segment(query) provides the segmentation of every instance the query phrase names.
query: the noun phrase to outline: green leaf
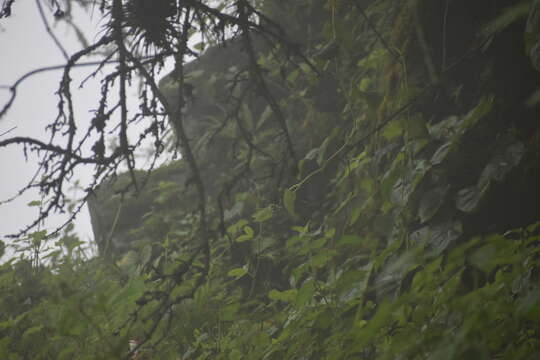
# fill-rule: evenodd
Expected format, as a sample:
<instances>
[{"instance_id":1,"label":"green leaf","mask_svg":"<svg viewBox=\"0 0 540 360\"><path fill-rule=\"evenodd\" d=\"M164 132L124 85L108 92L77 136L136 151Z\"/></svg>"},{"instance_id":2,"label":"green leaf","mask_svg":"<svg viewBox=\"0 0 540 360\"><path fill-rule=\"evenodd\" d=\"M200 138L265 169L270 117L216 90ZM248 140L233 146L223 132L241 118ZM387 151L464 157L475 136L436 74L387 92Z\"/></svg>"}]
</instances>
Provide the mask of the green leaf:
<instances>
[{"instance_id":1,"label":"green leaf","mask_svg":"<svg viewBox=\"0 0 540 360\"><path fill-rule=\"evenodd\" d=\"M273 238L269 237L262 237L264 238L259 238L253 250L254 254L259 255L269 248L275 245L277 241Z\"/></svg>"},{"instance_id":2,"label":"green leaf","mask_svg":"<svg viewBox=\"0 0 540 360\"><path fill-rule=\"evenodd\" d=\"M452 141L448 141L437 149L431 158L430 161L432 165L440 165L447 157L453 149L454 149L455 145Z\"/></svg>"},{"instance_id":3,"label":"green leaf","mask_svg":"<svg viewBox=\"0 0 540 360\"><path fill-rule=\"evenodd\" d=\"M296 296L295 303L296 307L300 307L304 306L309 303L315 294L316 293L316 289L315 284L313 280L308 280L310 281L306 281L298 291Z\"/></svg>"},{"instance_id":4,"label":"green leaf","mask_svg":"<svg viewBox=\"0 0 540 360\"><path fill-rule=\"evenodd\" d=\"M295 217L297 216L295 212L295 210L296 192L292 191L289 189L285 189L284 194L283 201L285 208L289 214Z\"/></svg>"},{"instance_id":5,"label":"green leaf","mask_svg":"<svg viewBox=\"0 0 540 360\"><path fill-rule=\"evenodd\" d=\"M39 325L27 329L22 336L24 338L26 338L32 335L32 334L40 332L43 328L43 325Z\"/></svg>"},{"instance_id":6,"label":"green leaf","mask_svg":"<svg viewBox=\"0 0 540 360\"><path fill-rule=\"evenodd\" d=\"M30 201L27 205L27 206L32 207L37 207L41 206L42 202L39 200L32 200L34 201Z\"/></svg>"},{"instance_id":7,"label":"green leaf","mask_svg":"<svg viewBox=\"0 0 540 360\"><path fill-rule=\"evenodd\" d=\"M389 141L393 140L402 135L403 131L402 127L400 123L396 121L392 121L394 122L391 122L386 126L382 132L383 137L387 140Z\"/></svg>"},{"instance_id":8,"label":"green leaf","mask_svg":"<svg viewBox=\"0 0 540 360\"><path fill-rule=\"evenodd\" d=\"M419 246L427 246L433 252L432 255L438 256L447 248L455 243L458 238L462 235L463 231L461 222L457 221L446 221L441 223L423 227L413 232L409 238L412 245Z\"/></svg>"},{"instance_id":9,"label":"green leaf","mask_svg":"<svg viewBox=\"0 0 540 360\"><path fill-rule=\"evenodd\" d=\"M249 106L248 105L243 103L240 109L241 114L241 118L246 122L249 129L253 130L255 126L254 122L253 115Z\"/></svg>"},{"instance_id":10,"label":"green leaf","mask_svg":"<svg viewBox=\"0 0 540 360\"><path fill-rule=\"evenodd\" d=\"M254 235L254 232L252 228L249 226L245 226L244 228L244 232L251 237L255 236Z\"/></svg>"},{"instance_id":11,"label":"green leaf","mask_svg":"<svg viewBox=\"0 0 540 360\"><path fill-rule=\"evenodd\" d=\"M325 266L332 257L332 255L333 255L331 251L326 251L328 252L320 253L312 257L309 262L310 265L316 268L321 268Z\"/></svg>"},{"instance_id":12,"label":"green leaf","mask_svg":"<svg viewBox=\"0 0 540 360\"><path fill-rule=\"evenodd\" d=\"M287 77L287 81L290 83L295 83L295 82L298 77L300 73L300 70L298 69L294 69Z\"/></svg>"},{"instance_id":13,"label":"green leaf","mask_svg":"<svg viewBox=\"0 0 540 360\"><path fill-rule=\"evenodd\" d=\"M248 224L248 221L244 219L240 219L234 224L228 227L227 230L228 233L234 234L240 231L240 229L241 229Z\"/></svg>"},{"instance_id":14,"label":"green leaf","mask_svg":"<svg viewBox=\"0 0 540 360\"><path fill-rule=\"evenodd\" d=\"M518 141L516 141L505 147L498 148L497 152L490 160L483 170L479 179L478 182L479 187L482 188L488 184L488 183L493 180L501 182L513 168L519 164L525 152L525 145Z\"/></svg>"},{"instance_id":15,"label":"green leaf","mask_svg":"<svg viewBox=\"0 0 540 360\"><path fill-rule=\"evenodd\" d=\"M259 117L259 119L257 123L255 131L258 131L270 117L271 116L273 112L270 106L268 105L263 112Z\"/></svg>"},{"instance_id":16,"label":"green leaf","mask_svg":"<svg viewBox=\"0 0 540 360\"><path fill-rule=\"evenodd\" d=\"M236 242L243 242L251 240L254 236L254 232L252 228L249 226L244 226L243 231L244 229L244 234L236 238Z\"/></svg>"},{"instance_id":17,"label":"green leaf","mask_svg":"<svg viewBox=\"0 0 540 360\"><path fill-rule=\"evenodd\" d=\"M487 186L481 189L476 186L472 186L459 190L455 198L456 208L466 213L471 213L475 211L480 203L485 193L488 188Z\"/></svg>"},{"instance_id":18,"label":"green leaf","mask_svg":"<svg viewBox=\"0 0 540 360\"><path fill-rule=\"evenodd\" d=\"M194 45L193 46L194 49L198 51L203 51L205 48L205 44L206 46L205 42L199 42Z\"/></svg>"},{"instance_id":19,"label":"green leaf","mask_svg":"<svg viewBox=\"0 0 540 360\"><path fill-rule=\"evenodd\" d=\"M356 235L344 235L337 240L336 245L339 246L356 245L360 243L361 243L361 237Z\"/></svg>"},{"instance_id":20,"label":"green leaf","mask_svg":"<svg viewBox=\"0 0 540 360\"><path fill-rule=\"evenodd\" d=\"M297 294L297 290L296 289L292 289L284 291L279 291L275 289L272 289L268 294L269 299L274 300L276 300L286 302L293 302L296 298Z\"/></svg>"},{"instance_id":21,"label":"green leaf","mask_svg":"<svg viewBox=\"0 0 540 360\"><path fill-rule=\"evenodd\" d=\"M32 233L29 235L31 239L35 242L38 242L45 239L47 236L47 230L40 230L42 231L37 231Z\"/></svg>"},{"instance_id":22,"label":"green leaf","mask_svg":"<svg viewBox=\"0 0 540 360\"><path fill-rule=\"evenodd\" d=\"M376 313L366 322L366 320L361 318L355 321L355 326L360 329L355 334L356 343L354 347L354 351L359 351L375 337L380 333L379 329L388 324L391 317L394 306L388 301L384 301L378 305Z\"/></svg>"},{"instance_id":23,"label":"green leaf","mask_svg":"<svg viewBox=\"0 0 540 360\"><path fill-rule=\"evenodd\" d=\"M322 237L315 240L310 243L310 249L314 250L318 249L322 247L326 244L328 238Z\"/></svg>"},{"instance_id":24,"label":"green leaf","mask_svg":"<svg viewBox=\"0 0 540 360\"><path fill-rule=\"evenodd\" d=\"M273 214L273 206L271 205L259 210L252 216L255 222L264 222L272 218Z\"/></svg>"},{"instance_id":25,"label":"green leaf","mask_svg":"<svg viewBox=\"0 0 540 360\"><path fill-rule=\"evenodd\" d=\"M401 167L395 168L387 172L383 178L381 186L381 190L384 197L389 202L391 199L392 190L400 178L404 173L405 169Z\"/></svg>"},{"instance_id":26,"label":"green leaf","mask_svg":"<svg viewBox=\"0 0 540 360\"><path fill-rule=\"evenodd\" d=\"M237 268L233 269L229 271L227 275L231 277L236 277L234 278L238 279L246 275L248 272L247 268L244 266L245 267Z\"/></svg>"},{"instance_id":27,"label":"green leaf","mask_svg":"<svg viewBox=\"0 0 540 360\"><path fill-rule=\"evenodd\" d=\"M240 243L248 241L253 239L253 236L248 234L244 234L238 237L237 237L235 241Z\"/></svg>"},{"instance_id":28,"label":"green leaf","mask_svg":"<svg viewBox=\"0 0 540 360\"><path fill-rule=\"evenodd\" d=\"M464 119L461 126L461 133L472 127L474 125L481 119L490 112L493 106L494 100L494 96L486 96L481 99L479 103L475 108L470 111Z\"/></svg>"},{"instance_id":29,"label":"green leaf","mask_svg":"<svg viewBox=\"0 0 540 360\"><path fill-rule=\"evenodd\" d=\"M534 290L530 291L528 295L523 298L519 300L515 310L516 315L526 320L533 320L540 323L540 288L536 287Z\"/></svg>"},{"instance_id":30,"label":"green leaf","mask_svg":"<svg viewBox=\"0 0 540 360\"><path fill-rule=\"evenodd\" d=\"M449 189L449 185L443 185L434 188L424 193L421 198L418 213L420 219L420 223L424 223L431 219L437 212L441 207L446 197L446 195Z\"/></svg>"}]
</instances>

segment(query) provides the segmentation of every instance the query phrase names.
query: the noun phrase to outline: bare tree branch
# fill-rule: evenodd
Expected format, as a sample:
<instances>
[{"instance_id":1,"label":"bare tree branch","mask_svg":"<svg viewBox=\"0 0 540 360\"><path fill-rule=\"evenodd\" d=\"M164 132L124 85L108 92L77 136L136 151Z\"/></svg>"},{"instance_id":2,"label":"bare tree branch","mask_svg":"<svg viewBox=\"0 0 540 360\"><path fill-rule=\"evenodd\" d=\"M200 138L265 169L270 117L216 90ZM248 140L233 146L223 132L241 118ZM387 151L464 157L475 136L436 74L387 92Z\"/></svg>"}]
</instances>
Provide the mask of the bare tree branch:
<instances>
[{"instance_id":1,"label":"bare tree branch","mask_svg":"<svg viewBox=\"0 0 540 360\"><path fill-rule=\"evenodd\" d=\"M68 60L69 56L67 52L63 46L50 27L45 14L43 8L41 4L41 0L36 0L36 4L41 18L44 25L46 31L49 35L60 51L65 59Z\"/></svg>"}]
</instances>

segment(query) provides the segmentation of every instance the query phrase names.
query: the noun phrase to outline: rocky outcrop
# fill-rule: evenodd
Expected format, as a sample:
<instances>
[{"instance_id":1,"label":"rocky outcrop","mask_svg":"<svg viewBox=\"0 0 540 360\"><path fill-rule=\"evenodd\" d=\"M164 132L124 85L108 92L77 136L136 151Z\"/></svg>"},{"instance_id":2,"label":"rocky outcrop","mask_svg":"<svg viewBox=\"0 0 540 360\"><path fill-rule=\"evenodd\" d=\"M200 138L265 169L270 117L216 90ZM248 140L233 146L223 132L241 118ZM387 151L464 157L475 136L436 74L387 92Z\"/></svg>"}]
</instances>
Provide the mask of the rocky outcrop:
<instances>
[{"instance_id":1,"label":"rocky outcrop","mask_svg":"<svg viewBox=\"0 0 540 360\"><path fill-rule=\"evenodd\" d=\"M352 79L340 79L333 67L344 69L367 68L362 74L373 79L371 85L365 87L359 77L355 95L367 103L354 110L353 119L372 117L361 129L368 134L420 89L429 89L416 97L410 111L418 115L404 117L395 128L399 135L374 136L366 150L373 158L370 172L383 172L381 199L356 194L356 199L369 199L369 205L396 209L367 218L376 227L381 224L380 234L391 241L391 225L402 211L408 213L407 232L414 243L425 243L440 253L475 234L503 230L524 225L536 219L539 213L535 183L540 179L536 146L538 106L524 106L524 100L538 88L539 74L535 70L534 43L524 51L522 46L525 18L495 30L496 36L482 28L502 9L494 8L487 12L487 2L456 1L446 12L441 2L380 2L370 13L375 22L364 26L362 33L337 44L329 41L316 47L307 40L311 58L326 66L326 72L314 84L291 84L291 70L284 60L285 79L278 73L266 75L267 85L276 101L280 102L298 154L299 169L282 168L279 164L284 155L284 139L271 106L249 85L248 60L240 39L233 39L211 48L185 67L186 92L185 127L200 168L209 203L216 216L219 207L225 215L216 217L230 221L255 202L280 203L280 189L304 177L323 163L325 151L334 146L328 136L339 131L340 123L350 127L351 119L343 115L341 85ZM119 185L103 184L94 199L89 202L95 236L102 253L108 248L123 253L144 236L137 232L152 209L166 206L153 198L154 189L176 183L175 208L189 215L195 208L196 196L189 167L182 160L156 172L141 195L124 194L124 205L119 205ZM304 188L302 208L307 208L304 219L310 219L323 202L328 179L324 178L319 182L309 182ZM276 16L281 24L293 29L293 40L308 39L312 28L321 27L326 15L320 2L309 2L311 11L319 5L315 23L302 27L285 16ZM247 189L253 186L248 173L267 179L255 185L257 198L244 202L234 198L234 189ZM160 90L173 104L179 95L173 73L160 80ZM254 36L254 48L260 54L270 49L263 37ZM377 67L373 63L382 59L372 50L388 51L387 65ZM380 28L391 45L381 43L373 28ZM247 166L243 161L249 152L258 153L256 159ZM534 29L536 12L531 10L527 29ZM332 31L346 33L346 25L342 23L334 26ZM444 31L439 27L445 15L449 20ZM399 156L391 169L388 161ZM122 174L118 184L129 180Z\"/></svg>"},{"instance_id":2,"label":"rocky outcrop","mask_svg":"<svg viewBox=\"0 0 540 360\"><path fill-rule=\"evenodd\" d=\"M309 129L300 120L297 113L305 110L305 106L298 101L296 106L290 106L296 101L290 98L292 88L277 74L265 74L265 86L268 90L267 96L250 78L250 64L243 39L234 38L209 48L196 59L184 66L185 81L183 94L186 102L183 112L183 124L198 165L208 201L213 209L233 206L230 196L231 189L246 188L250 186L243 172L258 173L268 178L266 192L263 188L256 191L268 194L270 186L274 189L288 183L292 174L290 169L279 168L278 162L284 155L284 136L293 136L295 150L301 159L311 148ZM183 159L155 170L149 177L145 187L139 194L133 191L129 174L121 174L117 179L110 179L100 185L95 194L88 202L94 234L100 253L124 254L136 243L149 237L137 232L153 209L162 208L163 204L155 201L156 192L164 186L175 184L182 199L174 204L187 215L196 209L197 196L190 167ZM263 11L273 23L279 25L281 29L271 26L274 32L287 38L291 46L300 51L314 51L313 45L320 42L320 30L328 16L322 0L275 5L273 1L265 3ZM171 72L160 80L159 89L174 109L178 105L179 91L175 73ZM267 53L272 49L271 38L254 33L251 39L254 52L257 56ZM251 151L260 152L265 159L249 163L249 169L238 159ZM325 88L320 103L339 102L337 92ZM277 115L268 101L287 102L289 107L280 107L284 113ZM280 120L278 116L285 118L289 134L285 135L282 128L276 125ZM327 105L326 112L336 112L337 106ZM149 175L138 171L136 176L142 180ZM276 57L284 57L292 56L276 53Z\"/></svg>"}]
</instances>

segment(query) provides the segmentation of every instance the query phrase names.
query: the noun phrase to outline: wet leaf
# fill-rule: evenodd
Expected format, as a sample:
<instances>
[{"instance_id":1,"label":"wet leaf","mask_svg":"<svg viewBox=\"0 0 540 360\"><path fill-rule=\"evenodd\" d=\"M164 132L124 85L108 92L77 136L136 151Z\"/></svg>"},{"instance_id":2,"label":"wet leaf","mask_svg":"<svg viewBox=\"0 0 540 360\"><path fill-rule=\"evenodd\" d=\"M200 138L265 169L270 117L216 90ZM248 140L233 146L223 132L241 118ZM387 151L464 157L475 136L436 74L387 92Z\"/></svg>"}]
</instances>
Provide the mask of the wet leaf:
<instances>
[{"instance_id":1,"label":"wet leaf","mask_svg":"<svg viewBox=\"0 0 540 360\"><path fill-rule=\"evenodd\" d=\"M466 213L472 213L477 209L481 199L484 193L476 186L472 186L460 190L456 195L455 201L457 209Z\"/></svg>"},{"instance_id":2,"label":"wet leaf","mask_svg":"<svg viewBox=\"0 0 540 360\"><path fill-rule=\"evenodd\" d=\"M430 220L437 212L443 204L449 189L449 185L448 184L439 186L424 193L421 198L418 213L421 223L424 223Z\"/></svg>"},{"instance_id":3,"label":"wet leaf","mask_svg":"<svg viewBox=\"0 0 540 360\"><path fill-rule=\"evenodd\" d=\"M446 158L450 152L452 150L453 146L452 142L447 142L437 149L433 156L432 156L430 161L432 165L440 165Z\"/></svg>"},{"instance_id":4,"label":"wet leaf","mask_svg":"<svg viewBox=\"0 0 540 360\"><path fill-rule=\"evenodd\" d=\"M440 140L446 141L451 139L455 133L458 127L460 122L460 118L456 115L452 115L434 125L429 127L429 132L432 138Z\"/></svg>"},{"instance_id":5,"label":"wet leaf","mask_svg":"<svg viewBox=\"0 0 540 360\"><path fill-rule=\"evenodd\" d=\"M515 314L521 318L529 320L540 321L540 288L536 287L534 290L530 291L526 297L520 299L515 309Z\"/></svg>"},{"instance_id":6,"label":"wet leaf","mask_svg":"<svg viewBox=\"0 0 540 360\"><path fill-rule=\"evenodd\" d=\"M399 180L404 174L406 170L404 167L399 166L391 169L387 172L382 180L381 189L383 195L387 200L391 200L391 196L394 188L399 185Z\"/></svg>"},{"instance_id":7,"label":"wet leaf","mask_svg":"<svg viewBox=\"0 0 540 360\"><path fill-rule=\"evenodd\" d=\"M462 224L458 221L448 221L432 226L426 226L412 233L409 238L411 243L417 246L421 245L426 246L431 250L433 256L438 256L459 238L463 232Z\"/></svg>"},{"instance_id":8,"label":"wet leaf","mask_svg":"<svg viewBox=\"0 0 540 360\"><path fill-rule=\"evenodd\" d=\"M284 291L279 291L275 289L273 289L268 293L268 297L272 300L277 300L285 302L291 302L295 300L297 294L297 290L295 289L288 290Z\"/></svg>"},{"instance_id":9,"label":"wet leaf","mask_svg":"<svg viewBox=\"0 0 540 360\"><path fill-rule=\"evenodd\" d=\"M295 216L296 216L295 209L296 194L295 192L290 190L291 189L285 189L284 194L283 201L285 208L290 215Z\"/></svg>"},{"instance_id":10,"label":"wet leaf","mask_svg":"<svg viewBox=\"0 0 540 360\"><path fill-rule=\"evenodd\" d=\"M296 306L299 307L305 306L307 304L311 301L316 292L316 289L315 284L313 280L311 280L304 282L304 283L298 291L296 296L295 303Z\"/></svg>"},{"instance_id":11,"label":"wet leaf","mask_svg":"<svg viewBox=\"0 0 540 360\"><path fill-rule=\"evenodd\" d=\"M242 267L240 268L236 268L229 271L227 275L231 277L236 277L234 278L238 279L246 275L248 272L246 267Z\"/></svg>"},{"instance_id":12,"label":"wet leaf","mask_svg":"<svg viewBox=\"0 0 540 360\"><path fill-rule=\"evenodd\" d=\"M495 155L489 162L484 169L479 179L478 186L482 188L489 184L489 182L493 180L501 182L505 177L513 168L519 164L523 156L525 149L524 143L516 142L506 147L503 153Z\"/></svg>"}]
</instances>

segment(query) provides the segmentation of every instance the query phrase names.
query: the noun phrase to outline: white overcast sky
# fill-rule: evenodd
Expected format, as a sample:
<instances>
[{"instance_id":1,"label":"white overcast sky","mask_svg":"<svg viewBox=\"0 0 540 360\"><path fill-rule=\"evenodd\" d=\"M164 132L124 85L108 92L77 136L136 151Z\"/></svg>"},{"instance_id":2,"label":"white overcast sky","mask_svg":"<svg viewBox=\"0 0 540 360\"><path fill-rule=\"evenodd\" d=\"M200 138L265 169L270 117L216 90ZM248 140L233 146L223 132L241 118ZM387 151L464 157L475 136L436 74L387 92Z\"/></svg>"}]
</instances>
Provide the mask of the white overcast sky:
<instances>
[{"instance_id":1,"label":"white overcast sky","mask_svg":"<svg viewBox=\"0 0 540 360\"><path fill-rule=\"evenodd\" d=\"M35 1L14 1L12 16L0 20L0 85L10 85L25 73L40 67L63 64L65 60L51 38L46 32ZM25 136L46 140L48 135L44 128L56 117L57 98L55 94L61 77L61 71L49 71L32 76L19 86L16 100L8 114L0 120L0 134L14 127L15 129L2 137ZM32 176L37 168L36 158L30 158L26 161L21 147L0 148L0 201L12 197ZM36 219L37 209L26 206L31 200L39 200L39 194L35 192L23 195L13 202L0 205L0 238L9 243L5 235L15 233ZM91 118L90 110L97 108L99 92L99 83L95 81L87 84L84 89L76 91L73 95L79 127L86 127ZM53 30L70 55L82 48L73 32L62 22L55 26L51 14L47 11ZM96 9L94 20L87 15L80 16L75 20L88 34L89 41L95 40L99 30L99 19L101 15ZM85 208L76 221L76 231L82 239L87 241L93 238L88 212ZM92 71L90 67L73 70L73 88L76 88L81 79ZM67 219L65 215L52 216L43 226L50 230ZM92 169L88 168L74 175L84 183L89 181ZM6 102L9 92L4 89L0 89L0 108ZM67 194L74 198L78 195L74 192ZM44 5L51 2L42 0ZM131 96L136 96L133 90Z\"/></svg>"}]
</instances>

